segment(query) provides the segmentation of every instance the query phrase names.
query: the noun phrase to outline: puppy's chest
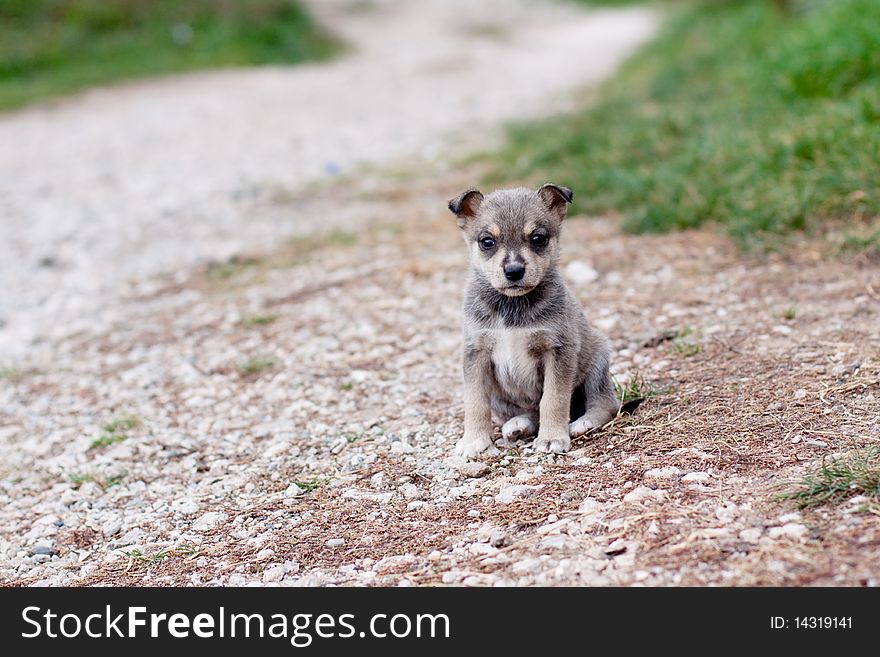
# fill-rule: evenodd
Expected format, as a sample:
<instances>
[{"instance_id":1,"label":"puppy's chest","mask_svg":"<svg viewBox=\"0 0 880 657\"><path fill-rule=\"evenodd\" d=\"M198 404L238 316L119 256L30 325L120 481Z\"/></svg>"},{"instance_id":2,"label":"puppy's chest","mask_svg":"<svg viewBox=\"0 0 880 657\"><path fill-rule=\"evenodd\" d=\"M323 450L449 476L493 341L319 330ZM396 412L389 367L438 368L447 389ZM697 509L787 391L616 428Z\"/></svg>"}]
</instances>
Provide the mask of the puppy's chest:
<instances>
[{"instance_id":1,"label":"puppy's chest","mask_svg":"<svg viewBox=\"0 0 880 657\"><path fill-rule=\"evenodd\" d=\"M540 397L542 383L540 358L541 352L541 332L519 329L501 329L493 332L492 360L498 385L509 396L525 400Z\"/></svg>"}]
</instances>

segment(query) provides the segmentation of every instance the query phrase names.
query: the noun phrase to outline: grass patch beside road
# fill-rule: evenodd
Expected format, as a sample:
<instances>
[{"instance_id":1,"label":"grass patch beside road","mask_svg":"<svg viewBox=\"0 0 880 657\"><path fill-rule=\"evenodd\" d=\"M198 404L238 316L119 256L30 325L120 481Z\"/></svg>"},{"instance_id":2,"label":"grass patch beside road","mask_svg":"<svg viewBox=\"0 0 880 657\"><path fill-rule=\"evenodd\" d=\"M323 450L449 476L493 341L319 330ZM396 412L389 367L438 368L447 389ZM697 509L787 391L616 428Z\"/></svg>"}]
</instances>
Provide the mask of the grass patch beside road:
<instances>
[{"instance_id":1,"label":"grass patch beside road","mask_svg":"<svg viewBox=\"0 0 880 657\"><path fill-rule=\"evenodd\" d=\"M86 87L140 77L218 67L261 65L273 63L288 64L329 56L338 50L338 44L318 27L297 0L155 0L148 2L137 0L5 0L0 3L0 109L6 109L76 91Z\"/></svg>"},{"instance_id":2,"label":"grass patch beside road","mask_svg":"<svg viewBox=\"0 0 880 657\"><path fill-rule=\"evenodd\" d=\"M575 188L576 211L592 213L622 212L625 229L632 232L661 232L717 222L744 246L773 235L820 226L826 218L862 222L880 214L880 4L874 0L820 0L780 2L708 0L677 3L659 37L626 64L619 75L603 87L592 105L577 115L512 126L507 147L496 157L492 183L519 178L535 184L550 180Z\"/></svg>"},{"instance_id":3,"label":"grass patch beside road","mask_svg":"<svg viewBox=\"0 0 880 657\"><path fill-rule=\"evenodd\" d=\"M868 499L864 509L880 511L880 453L880 448L870 446L826 459L818 470L804 478L794 489L779 496L784 500L793 500L801 509L828 504L839 504L859 495Z\"/></svg>"}]
</instances>

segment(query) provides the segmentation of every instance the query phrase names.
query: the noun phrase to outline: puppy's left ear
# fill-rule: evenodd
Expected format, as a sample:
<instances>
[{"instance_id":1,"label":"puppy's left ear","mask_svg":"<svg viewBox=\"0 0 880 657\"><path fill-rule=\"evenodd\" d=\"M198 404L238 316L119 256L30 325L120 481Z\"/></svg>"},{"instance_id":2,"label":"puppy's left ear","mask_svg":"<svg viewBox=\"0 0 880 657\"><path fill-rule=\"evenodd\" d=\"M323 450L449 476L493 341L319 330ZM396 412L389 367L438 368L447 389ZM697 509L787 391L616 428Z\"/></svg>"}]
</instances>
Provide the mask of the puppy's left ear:
<instances>
[{"instance_id":1,"label":"puppy's left ear","mask_svg":"<svg viewBox=\"0 0 880 657\"><path fill-rule=\"evenodd\" d=\"M560 219L565 217L567 209L567 205L573 201L573 191L569 188L550 183L545 183L538 191L538 195L549 210L557 213Z\"/></svg>"}]
</instances>

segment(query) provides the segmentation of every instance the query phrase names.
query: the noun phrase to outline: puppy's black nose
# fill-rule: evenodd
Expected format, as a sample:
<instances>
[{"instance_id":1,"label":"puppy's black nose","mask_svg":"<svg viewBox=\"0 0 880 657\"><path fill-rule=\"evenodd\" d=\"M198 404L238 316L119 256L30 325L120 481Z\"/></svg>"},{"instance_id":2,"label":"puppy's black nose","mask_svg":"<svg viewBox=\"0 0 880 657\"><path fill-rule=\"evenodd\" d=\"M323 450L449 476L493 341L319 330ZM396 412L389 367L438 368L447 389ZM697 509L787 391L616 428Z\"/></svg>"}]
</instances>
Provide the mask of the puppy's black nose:
<instances>
[{"instance_id":1,"label":"puppy's black nose","mask_svg":"<svg viewBox=\"0 0 880 657\"><path fill-rule=\"evenodd\" d=\"M504 266L504 274L508 281L519 281L524 277L525 269L524 265L516 263L512 263Z\"/></svg>"}]
</instances>

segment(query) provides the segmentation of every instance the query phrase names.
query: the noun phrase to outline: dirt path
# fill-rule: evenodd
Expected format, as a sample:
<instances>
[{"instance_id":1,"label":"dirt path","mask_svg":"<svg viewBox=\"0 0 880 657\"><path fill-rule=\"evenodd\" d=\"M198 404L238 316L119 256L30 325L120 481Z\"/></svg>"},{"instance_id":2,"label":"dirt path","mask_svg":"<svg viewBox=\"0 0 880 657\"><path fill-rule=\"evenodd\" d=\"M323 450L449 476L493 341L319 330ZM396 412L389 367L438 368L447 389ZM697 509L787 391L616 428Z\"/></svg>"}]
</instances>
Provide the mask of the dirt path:
<instances>
[{"instance_id":1,"label":"dirt path","mask_svg":"<svg viewBox=\"0 0 880 657\"><path fill-rule=\"evenodd\" d=\"M253 212L252 200L281 196L365 164L386 165L412 155L429 159L490 142L501 121L557 109L572 99L573 91L609 74L625 55L652 33L655 21L645 10L588 12L572 4L528 1L405 0L324 0L313 3L320 19L351 44L352 53L332 62L294 67L206 73L95 91L52 107L31 109L0 118L0 278L4 289L0 301L0 359L7 360L38 348L36 337L54 337L116 319L115 300L134 291L145 291L145 277L228 256L250 246L269 247L285 236L315 229L327 220L288 207L284 214Z\"/></svg>"},{"instance_id":2,"label":"dirt path","mask_svg":"<svg viewBox=\"0 0 880 657\"><path fill-rule=\"evenodd\" d=\"M247 217L298 216L324 219L324 231L238 251L233 259L150 277L115 297L111 315L45 342L0 382L0 582L20 584L279 584L283 585L542 584L878 584L880 515L860 511L864 501L802 512L777 498L787 483L815 470L823 458L851 447L880 444L880 347L877 336L880 280L875 263L831 257L825 246L807 241L766 257L745 256L708 230L665 236L624 236L613 219L571 217L564 238L564 269L590 316L615 342L614 372L622 383L642 376L656 392L636 414L575 445L568 456L538 456L525 443L484 461L467 463L450 455L461 430L460 295L467 261L445 199L479 178L480 171L426 165L422 157L402 174L376 170L325 184L240 201Z\"/></svg>"}]
</instances>

